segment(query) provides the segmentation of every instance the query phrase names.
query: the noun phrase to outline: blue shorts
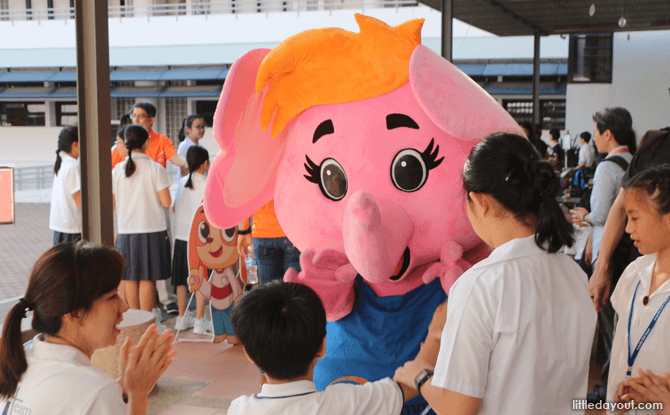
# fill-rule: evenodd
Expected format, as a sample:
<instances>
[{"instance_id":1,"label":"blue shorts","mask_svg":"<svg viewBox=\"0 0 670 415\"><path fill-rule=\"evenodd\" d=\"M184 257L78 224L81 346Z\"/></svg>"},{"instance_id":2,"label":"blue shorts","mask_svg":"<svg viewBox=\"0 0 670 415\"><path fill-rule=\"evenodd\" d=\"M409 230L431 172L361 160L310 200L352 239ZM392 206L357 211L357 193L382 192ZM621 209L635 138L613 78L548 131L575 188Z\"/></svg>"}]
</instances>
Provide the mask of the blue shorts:
<instances>
[{"instance_id":1,"label":"blue shorts","mask_svg":"<svg viewBox=\"0 0 670 415\"><path fill-rule=\"evenodd\" d=\"M230 317L230 313L231 314L234 307L234 302L230 307L224 310L220 310L213 308L211 309L212 319L214 330L215 335L219 336L225 334L232 336L236 335L235 334Z\"/></svg>"}]
</instances>

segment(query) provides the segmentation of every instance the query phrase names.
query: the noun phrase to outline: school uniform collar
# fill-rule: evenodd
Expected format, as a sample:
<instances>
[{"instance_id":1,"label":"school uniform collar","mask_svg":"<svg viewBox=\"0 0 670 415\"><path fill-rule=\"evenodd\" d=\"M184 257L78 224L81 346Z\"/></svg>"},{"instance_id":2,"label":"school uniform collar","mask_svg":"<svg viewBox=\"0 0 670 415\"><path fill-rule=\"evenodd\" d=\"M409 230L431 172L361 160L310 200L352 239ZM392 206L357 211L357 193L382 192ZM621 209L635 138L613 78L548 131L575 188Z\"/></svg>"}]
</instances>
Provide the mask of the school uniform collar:
<instances>
[{"instance_id":1,"label":"school uniform collar","mask_svg":"<svg viewBox=\"0 0 670 415\"><path fill-rule=\"evenodd\" d=\"M144 153L132 153L132 156L133 160L140 158L149 158L149 156ZM127 161L127 158L126 159Z\"/></svg>"},{"instance_id":2,"label":"school uniform collar","mask_svg":"<svg viewBox=\"0 0 670 415\"><path fill-rule=\"evenodd\" d=\"M67 152L61 150L59 153L64 163L66 160L67 162L74 163L78 162L78 160L69 155Z\"/></svg>"},{"instance_id":3,"label":"school uniform collar","mask_svg":"<svg viewBox=\"0 0 670 415\"><path fill-rule=\"evenodd\" d=\"M262 387L261 392L255 396L260 399L274 399L300 396L316 392L317 390L313 381L304 380L303 380L279 384L273 384L265 383Z\"/></svg>"},{"instance_id":4,"label":"school uniform collar","mask_svg":"<svg viewBox=\"0 0 670 415\"><path fill-rule=\"evenodd\" d=\"M37 334L31 341L27 342L24 346L26 353L30 353L36 359L46 361L74 362L84 366L92 366L90 359L80 350L72 346L47 342L43 338L45 334Z\"/></svg>"},{"instance_id":5,"label":"school uniform collar","mask_svg":"<svg viewBox=\"0 0 670 415\"><path fill-rule=\"evenodd\" d=\"M643 296L649 293L651 283L651 279L657 258L657 253L642 256L631 264L632 272L637 274L639 278ZM655 292L651 294L650 298L660 295L664 295L670 292L670 281L667 281L657 288Z\"/></svg>"},{"instance_id":6,"label":"school uniform collar","mask_svg":"<svg viewBox=\"0 0 670 415\"><path fill-rule=\"evenodd\" d=\"M535 241L535 235L532 235L524 238L517 238L509 241L495 248L489 257L473 265L471 269L477 269L508 260L547 253L538 246Z\"/></svg>"},{"instance_id":7,"label":"school uniform collar","mask_svg":"<svg viewBox=\"0 0 670 415\"><path fill-rule=\"evenodd\" d=\"M185 137L184 141L183 142L188 146L194 146L192 145L198 146L198 144L194 142L189 138L191 137Z\"/></svg>"}]
</instances>

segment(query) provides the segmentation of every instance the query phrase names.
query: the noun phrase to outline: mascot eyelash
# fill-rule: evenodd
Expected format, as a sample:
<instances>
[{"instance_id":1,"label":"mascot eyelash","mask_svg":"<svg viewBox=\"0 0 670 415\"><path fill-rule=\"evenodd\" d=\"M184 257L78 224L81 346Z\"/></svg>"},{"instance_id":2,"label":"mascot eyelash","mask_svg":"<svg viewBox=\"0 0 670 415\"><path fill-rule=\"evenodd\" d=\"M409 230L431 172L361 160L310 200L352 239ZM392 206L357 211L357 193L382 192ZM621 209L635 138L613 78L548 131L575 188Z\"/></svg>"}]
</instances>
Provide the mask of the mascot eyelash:
<instances>
[{"instance_id":1,"label":"mascot eyelash","mask_svg":"<svg viewBox=\"0 0 670 415\"><path fill-rule=\"evenodd\" d=\"M321 174L323 162L318 165L315 163L306 155L306 162L304 166L307 172L304 176L308 181L317 184L326 197L333 200L339 200L343 198L346 190L337 198L333 198L332 194L324 189L321 179ZM444 157L437 159L439 152L439 144L436 147L432 138L428 146L420 155L426 167L426 173L440 165L444 159ZM335 162L339 167L339 163L332 158L328 158L323 161ZM343 168L342 171L344 173Z\"/></svg>"}]
</instances>

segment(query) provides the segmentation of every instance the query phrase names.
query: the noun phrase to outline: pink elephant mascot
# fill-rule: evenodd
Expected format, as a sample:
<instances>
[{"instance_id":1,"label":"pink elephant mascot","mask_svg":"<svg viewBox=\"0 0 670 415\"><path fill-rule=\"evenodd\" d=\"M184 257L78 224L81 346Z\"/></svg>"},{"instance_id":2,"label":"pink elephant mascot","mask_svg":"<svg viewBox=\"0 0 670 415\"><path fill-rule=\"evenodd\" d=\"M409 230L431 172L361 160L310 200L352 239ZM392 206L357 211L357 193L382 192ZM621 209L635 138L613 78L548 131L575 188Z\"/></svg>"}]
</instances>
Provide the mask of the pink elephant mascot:
<instances>
[{"instance_id":1,"label":"pink elephant mascot","mask_svg":"<svg viewBox=\"0 0 670 415\"><path fill-rule=\"evenodd\" d=\"M473 146L487 135L500 131L522 133L517 124L494 99L460 70L421 44L422 18L393 27L370 17L356 15L360 34L338 29L310 30L291 37L272 50L260 49L249 51L234 63L226 80L215 115L214 134L221 151L213 163L206 188L205 207L210 221L224 230L241 222L274 197L277 217L288 238L302 251L300 274L290 270L283 279L308 285L321 296L328 316L327 354L315 369L315 383L320 389L337 380L370 381L393 375L396 368L417 354L435 308L444 301L455 279L489 252L468 222L461 178L462 166ZM415 400L406 403L405 413L419 413L425 403Z\"/></svg>"}]
</instances>

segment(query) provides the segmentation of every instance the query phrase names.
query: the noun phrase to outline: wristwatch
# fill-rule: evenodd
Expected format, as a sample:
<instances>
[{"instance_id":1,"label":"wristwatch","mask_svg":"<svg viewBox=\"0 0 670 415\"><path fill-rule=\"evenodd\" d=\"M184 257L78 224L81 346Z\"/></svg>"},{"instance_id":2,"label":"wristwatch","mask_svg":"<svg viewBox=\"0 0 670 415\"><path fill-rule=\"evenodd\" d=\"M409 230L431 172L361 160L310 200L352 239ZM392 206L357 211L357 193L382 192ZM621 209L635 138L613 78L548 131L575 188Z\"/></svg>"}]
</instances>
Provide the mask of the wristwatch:
<instances>
[{"instance_id":1,"label":"wristwatch","mask_svg":"<svg viewBox=\"0 0 670 415\"><path fill-rule=\"evenodd\" d=\"M431 377L432 377L434 372L426 369L423 369L415 378L414 382L416 388L419 393L421 393L420 390L421 386Z\"/></svg>"}]
</instances>

